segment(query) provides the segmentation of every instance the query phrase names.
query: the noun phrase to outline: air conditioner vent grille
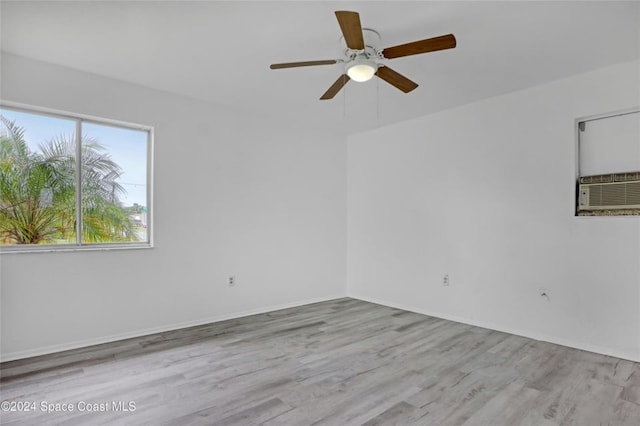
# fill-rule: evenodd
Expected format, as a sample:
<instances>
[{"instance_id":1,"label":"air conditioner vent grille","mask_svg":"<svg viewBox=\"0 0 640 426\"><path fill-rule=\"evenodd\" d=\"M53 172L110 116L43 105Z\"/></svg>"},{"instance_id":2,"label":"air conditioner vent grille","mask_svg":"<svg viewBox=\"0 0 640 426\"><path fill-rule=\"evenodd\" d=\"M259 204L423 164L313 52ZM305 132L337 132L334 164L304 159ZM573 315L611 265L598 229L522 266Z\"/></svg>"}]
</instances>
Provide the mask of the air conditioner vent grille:
<instances>
[{"instance_id":1,"label":"air conditioner vent grille","mask_svg":"<svg viewBox=\"0 0 640 426\"><path fill-rule=\"evenodd\" d=\"M604 183L613 182L614 178L614 174L609 174L605 175L585 176L580 178L580 182L586 184L600 183Z\"/></svg>"},{"instance_id":2,"label":"air conditioner vent grille","mask_svg":"<svg viewBox=\"0 0 640 426\"><path fill-rule=\"evenodd\" d=\"M625 173L620 173L614 174L614 181L619 182L631 181L640 180L640 172L629 172Z\"/></svg>"},{"instance_id":3,"label":"air conditioner vent grille","mask_svg":"<svg viewBox=\"0 0 640 426\"><path fill-rule=\"evenodd\" d=\"M589 187L589 205L592 206L599 206L601 205L602 195L601 185L594 185Z\"/></svg>"},{"instance_id":4,"label":"air conditioner vent grille","mask_svg":"<svg viewBox=\"0 0 640 426\"><path fill-rule=\"evenodd\" d=\"M584 176L580 177L580 183L587 184L602 183L619 182L640 181L640 171L638 172L628 172L605 174L600 175Z\"/></svg>"},{"instance_id":5,"label":"air conditioner vent grille","mask_svg":"<svg viewBox=\"0 0 640 426\"><path fill-rule=\"evenodd\" d=\"M614 185L601 185L601 200L600 205L607 206L626 205L625 194L626 193L624 184L618 184Z\"/></svg>"},{"instance_id":6,"label":"air conditioner vent grille","mask_svg":"<svg viewBox=\"0 0 640 426\"><path fill-rule=\"evenodd\" d=\"M631 182L626 185L626 204L635 204L640 205L640 181L638 182Z\"/></svg>"},{"instance_id":7,"label":"air conditioner vent grille","mask_svg":"<svg viewBox=\"0 0 640 426\"><path fill-rule=\"evenodd\" d=\"M578 205L578 211L586 212L590 211L617 210L625 210L640 209L640 172L631 172L629 173L623 173L604 175L581 177L580 182ZM634 177L638 179L630 180Z\"/></svg>"}]
</instances>

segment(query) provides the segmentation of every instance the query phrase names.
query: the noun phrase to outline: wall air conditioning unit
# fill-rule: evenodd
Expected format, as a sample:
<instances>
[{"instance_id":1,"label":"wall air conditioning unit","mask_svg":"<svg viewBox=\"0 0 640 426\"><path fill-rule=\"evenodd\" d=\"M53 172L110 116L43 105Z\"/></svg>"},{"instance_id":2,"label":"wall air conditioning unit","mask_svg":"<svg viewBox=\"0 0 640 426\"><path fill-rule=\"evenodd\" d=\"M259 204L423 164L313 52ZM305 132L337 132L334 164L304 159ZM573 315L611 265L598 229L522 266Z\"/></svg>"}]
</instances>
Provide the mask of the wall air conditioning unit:
<instances>
[{"instance_id":1,"label":"wall air conditioning unit","mask_svg":"<svg viewBox=\"0 0 640 426\"><path fill-rule=\"evenodd\" d=\"M617 173L611 174L580 177L579 182L578 205L578 213L585 213L601 211L625 211L640 210L640 172L629 172L625 173Z\"/></svg>"}]
</instances>

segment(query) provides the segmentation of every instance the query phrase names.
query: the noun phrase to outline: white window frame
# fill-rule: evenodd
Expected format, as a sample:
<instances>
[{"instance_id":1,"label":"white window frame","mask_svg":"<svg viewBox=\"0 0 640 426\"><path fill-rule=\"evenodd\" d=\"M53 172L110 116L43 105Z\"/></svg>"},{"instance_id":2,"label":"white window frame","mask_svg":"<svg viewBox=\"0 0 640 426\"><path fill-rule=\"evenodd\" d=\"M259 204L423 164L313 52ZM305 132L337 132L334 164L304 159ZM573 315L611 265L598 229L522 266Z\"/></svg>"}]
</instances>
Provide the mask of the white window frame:
<instances>
[{"instance_id":1,"label":"white window frame","mask_svg":"<svg viewBox=\"0 0 640 426\"><path fill-rule=\"evenodd\" d=\"M579 215L578 207L579 201L579 194L580 178L582 177L580 156L581 144L581 126L585 123L592 121L626 115L640 113L640 105L635 107L627 108L610 112L581 117L574 119L575 145L575 193L573 207L573 216L580 219L595 220L607 220L613 218L629 218L638 219L640 216L635 214L631 215L618 214L606 215Z\"/></svg>"},{"instance_id":2,"label":"white window frame","mask_svg":"<svg viewBox=\"0 0 640 426\"><path fill-rule=\"evenodd\" d=\"M76 213L77 223L75 244L42 244L26 245L22 244L10 245L0 245L0 254L18 253L80 251L110 250L117 249L144 249L153 247L154 222L153 217L154 208L153 203L153 175L154 165L153 161L154 133L154 128L150 126L82 114L73 113L49 108L39 107L8 101L0 100L0 107L6 109L24 113L44 115L50 117L75 121L76 145L76 169L79 170L81 159L81 148L80 140L82 123L102 125L147 132L147 171L146 175L147 201L147 241L141 242L95 243L82 243L81 177L77 172L76 189Z\"/></svg>"}]
</instances>

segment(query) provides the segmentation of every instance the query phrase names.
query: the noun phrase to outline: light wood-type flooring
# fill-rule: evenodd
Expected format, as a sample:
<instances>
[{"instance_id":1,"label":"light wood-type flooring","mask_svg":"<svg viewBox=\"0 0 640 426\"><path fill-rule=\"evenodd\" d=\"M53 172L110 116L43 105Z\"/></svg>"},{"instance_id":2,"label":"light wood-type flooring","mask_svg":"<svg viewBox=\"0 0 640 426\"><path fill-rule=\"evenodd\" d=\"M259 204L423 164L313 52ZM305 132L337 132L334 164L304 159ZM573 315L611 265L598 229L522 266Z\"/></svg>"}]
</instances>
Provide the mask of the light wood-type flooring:
<instances>
[{"instance_id":1,"label":"light wood-type flooring","mask_svg":"<svg viewBox=\"0 0 640 426\"><path fill-rule=\"evenodd\" d=\"M180 425L195 424L218 425L528 425L541 426L564 425L640 425L640 364L347 298L345 298L196 327L2 364L1 400L37 403L35 411L1 412L0 423L39 425L50 424L73 425L116 424ZM74 412L42 412L44 404L71 404ZM87 411L87 407L108 410L103 412Z\"/></svg>"}]
</instances>

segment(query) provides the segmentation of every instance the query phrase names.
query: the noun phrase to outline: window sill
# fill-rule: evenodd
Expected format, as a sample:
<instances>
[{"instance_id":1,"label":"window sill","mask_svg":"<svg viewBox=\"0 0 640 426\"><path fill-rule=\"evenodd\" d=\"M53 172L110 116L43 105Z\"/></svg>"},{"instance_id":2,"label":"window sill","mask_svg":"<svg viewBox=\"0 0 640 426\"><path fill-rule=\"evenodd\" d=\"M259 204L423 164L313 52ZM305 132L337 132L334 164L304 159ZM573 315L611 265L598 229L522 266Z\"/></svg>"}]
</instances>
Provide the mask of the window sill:
<instances>
[{"instance_id":1,"label":"window sill","mask_svg":"<svg viewBox=\"0 0 640 426\"><path fill-rule=\"evenodd\" d=\"M29 253L41 253L64 252L102 251L115 250L125 250L148 249L154 248L151 243L139 243L117 244L94 244L77 246L79 245L64 245L54 246L50 245L42 246L17 246L4 246L0 247L0 254Z\"/></svg>"}]
</instances>

